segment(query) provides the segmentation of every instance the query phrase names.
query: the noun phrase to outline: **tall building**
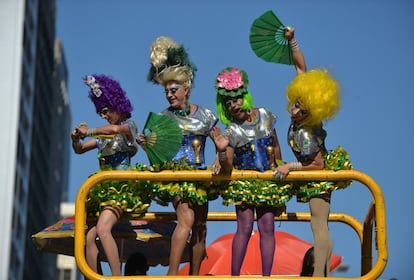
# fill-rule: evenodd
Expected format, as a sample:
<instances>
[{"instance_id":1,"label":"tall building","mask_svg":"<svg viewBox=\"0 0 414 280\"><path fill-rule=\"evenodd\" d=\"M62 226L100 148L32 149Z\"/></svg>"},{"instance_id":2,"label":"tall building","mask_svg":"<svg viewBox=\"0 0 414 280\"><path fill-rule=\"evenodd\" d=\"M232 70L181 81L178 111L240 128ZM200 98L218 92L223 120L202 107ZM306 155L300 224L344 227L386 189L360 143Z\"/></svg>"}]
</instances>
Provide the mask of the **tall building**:
<instances>
[{"instance_id":1,"label":"tall building","mask_svg":"<svg viewBox=\"0 0 414 280\"><path fill-rule=\"evenodd\" d=\"M0 204L3 208L0 212L0 223L2 227L0 234L0 279L18 280L43 279L57 279L56 255L38 251L31 240L31 235L60 219L60 203L67 193L69 168L70 128L71 119L68 101L66 82L68 74L64 53L61 45L55 34L55 0L0 0L0 93L2 104L0 118L3 122L3 135L0 139L0 183L1 187Z\"/></svg>"},{"instance_id":2,"label":"tall building","mask_svg":"<svg viewBox=\"0 0 414 280\"><path fill-rule=\"evenodd\" d=\"M60 280L77 280L81 279L81 274L77 267L76 262L74 257L70 256L62 255L58 255L57 258L58 277L55 279ZM61 217L63 218L71 216L75 213L75 207L74 203L65 202L61 203L60 210Z\"/></svg>"}]
</instances>

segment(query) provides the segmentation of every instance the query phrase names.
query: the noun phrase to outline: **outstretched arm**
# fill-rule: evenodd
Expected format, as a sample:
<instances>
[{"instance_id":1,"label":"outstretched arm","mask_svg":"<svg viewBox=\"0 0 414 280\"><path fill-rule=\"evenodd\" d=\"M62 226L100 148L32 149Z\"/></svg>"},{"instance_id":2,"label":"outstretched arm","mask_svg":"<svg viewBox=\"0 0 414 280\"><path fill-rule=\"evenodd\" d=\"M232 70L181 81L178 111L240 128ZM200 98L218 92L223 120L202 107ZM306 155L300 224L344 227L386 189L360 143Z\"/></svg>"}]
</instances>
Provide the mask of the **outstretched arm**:
<instances>
[{"instance_id":1,"label":"outstretched arm","mask_svg":"<svg viewBox=\"0 0 414 280\"><path fill-rule=\"evenodd\" d=\"M107 125L99 127L93 128L89 128L85 125L81 125L76 128L77 131L81 138L99 135L110 135L121 134L130 135L131 133L130 128L127 124L123 124L121 125Z\"/></svg>"},{"instance_id":2,"label":"outstretched arm","mask_svg":"<svg viewBox=\"0 0 414 280\"><path fill-rule=\"evenodd\" d=\"M294 36L295 29L291 27L285 27L284 32L285 30L285 38L289 41L289 45L291 49L292 53L293 60L296 70L297 74L300 74L306 72L306 65L305 61L304 56Z\"/></svg>"},{"instance_id":3,"label":"outstretched arm","mask_svg":"<svg viewBox=\"0 0 414 280\"><path fill-rule=\"evenodd\" d=\"M80 154L84 153L93 149L96 148L96 142L94 139L88 140L90 141L81 142L81 135L79 134L77 129L76 128L71 132L72 146L72 147L75 153Z\"/></svg>"},{"instance_id":4,"label":"outstretched arm","mask_svg":"<svg viewBox=\"0 0 414 280\"><path fill-rule=\"evenodd\" d=\"M322 170L324 167L324 161L323 156L321 151L319 151L310 161L305 163L297 162L289 162L280 166L277 167L274 171L274 176L278 179L282 180L288 175L290 171L305 170Z\"/></svg>"}]
</instances>

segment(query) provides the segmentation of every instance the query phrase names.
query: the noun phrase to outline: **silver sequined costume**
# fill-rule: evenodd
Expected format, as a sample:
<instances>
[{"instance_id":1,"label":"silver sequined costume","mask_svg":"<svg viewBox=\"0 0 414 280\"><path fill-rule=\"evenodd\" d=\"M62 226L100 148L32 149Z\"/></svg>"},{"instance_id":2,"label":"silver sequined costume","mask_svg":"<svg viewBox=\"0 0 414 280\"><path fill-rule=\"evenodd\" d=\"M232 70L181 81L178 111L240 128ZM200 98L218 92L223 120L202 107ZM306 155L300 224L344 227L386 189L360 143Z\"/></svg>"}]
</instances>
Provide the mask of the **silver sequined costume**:
<instances>
[{"instance_id":1,"label":"silver sequined costume","mask_svg":"<svg viewBox=\"0 0 414 280\"><path fill-rule=\"evenodd\" d=\"M326 131L322 127L322 125L311 127L296 127L293 122L288 129L288 143L296 157L302 164L306 164L321 150L324 158L324 169L330 170L353 169L347 152L342 147L338 146L335 150L327 151L325 147L325 139L327 135ZM352 181L346 181L328 182L330 181L306 182L301 181L294 183L293 192L296 195L299 202L308 202L312 196L326 194L328 194L337 189L345 188L350 185Z\"/></svg>"},{"instance_id":2,"label":"silver sequined costume","mask_svg":"<svg viewBox=\"0 0 414 280\"><path fill-rule=\"evenodd\" d=\"M104 163L110 165L114 169L128 169L132 158L136 153L138 149L138 145L136 141L137 135L137 127L134 121L130 120L126 120L128 121L121 123L121 125L128 125L130 132L132 141L128 140L128 137L124 134L117 134L112 138L99 138L96 140L98 149L99 150L98 157L104 160Z\"/></svg>"},{"instance_id":3,"label":"silver sequined costume","mask_svg":"<svg viewBox=\"0 0 414 280\"><path fill-rule=\"evenodd\" d=\"M92 217L97 217L105 206L120 207L124 212L123 218L127 218L131 214L140 215L146 212L150 204L149 192L146 187L145 182L134 180L129 181L105 181L98 184L89 191L86 207L88 215ZM107 169L126 170L130 169L131 158L135 155L138 149L138 145L135 140L137 135L137 127L134 121L128 120L120 124L129 126L132 141L129 141L125 134L117 134L112 138L98 138L96 141L99 152L98 155L103 169Z\"/></svg>"},{"instance_id":4,"label":"silver sequined costume","mask_svg":"<svg viewBox=\"0 0 414 280\"><path fill-rule=\"evenodd\" d=\"M218 120L212 111L207 108L201 106L195 105L197 107L194 113L188 116L177 115L170 109L166 109L160 113L167 115L177 122L182 130L184 135L181 147L177 154L172 160L176 162L185 158L189 165L194 166L198 169L207 169L204 153L206 141L210 131L216 124ZM151 187L156 195L156 200L161 204L170 202L173 196L178 196L184 199L189 199L198 204L201 205L218 197L218 190L208 182L195 182L181 181L179 182L153 182Z\"/></svg>"},{"instance_id":5,"label":"silver sequined costume","mask_svg":"<svg viewBox=\"0 0 414 280\"><path fill-rule=\"evenodd\" d=\"M274 126L276 122L276 117L268 110L264 108L258 108L259 116L257 120L254 124L243 124L231 123L226 129L226 134L230 135L230 141L229 145L234 148L234 155L233 164L236 169L241 170L255 170L260 171L271 170L271 166L275 164L273 150L275 140L273 134ZM291 198L290 191L290 184L272 181L254 180L236 180L230 182L228 188L222 192L223 202L225 205L230 204L240 204L243 202L260 206L282 206Z\"/></svg>"}]
</instances>

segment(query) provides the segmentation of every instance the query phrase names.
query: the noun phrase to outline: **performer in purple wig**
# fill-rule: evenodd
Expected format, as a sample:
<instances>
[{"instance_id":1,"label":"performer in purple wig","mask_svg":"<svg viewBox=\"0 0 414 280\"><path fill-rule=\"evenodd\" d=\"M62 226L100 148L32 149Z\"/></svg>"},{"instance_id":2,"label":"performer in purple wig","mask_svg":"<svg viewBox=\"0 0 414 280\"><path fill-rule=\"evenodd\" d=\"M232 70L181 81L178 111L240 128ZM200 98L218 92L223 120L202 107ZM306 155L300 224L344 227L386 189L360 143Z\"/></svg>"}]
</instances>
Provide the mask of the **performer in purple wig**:
<instances>
[{"instance_id":1,"label":"performer in purple wig","mask_svg":"<svg viewBox=\"0 0 414 280\"><path fill-rule=\"evenodd\" d=\"M90 88L89 97L95 106L97 114L110 124L101 127L89 128L84 122L76 127L71 134L73 149L78 155L97 148L100 170L111 169L124 170L129 169L132 157L136 154L138 147L136 140L137 136L137 127L134 121L130 120L133 107L125 92L117 81L106 75L87 75L83 78L86 85ZM140 182L115 182L105 182L94 187L90 191L86 206L89 219L98 217L96 223L89 224L86 240L86 258L89 265L94 271L98 272L98 248L96 244L96 236L100 240L113 275L121 275L120 266L120 259L116 242L111 232L112 228L124 214L137 213L144 213L150 205L142 203L149 198L140 186ZM89 140L83 141L87 136Z\"/></svg>"}]
</instances>

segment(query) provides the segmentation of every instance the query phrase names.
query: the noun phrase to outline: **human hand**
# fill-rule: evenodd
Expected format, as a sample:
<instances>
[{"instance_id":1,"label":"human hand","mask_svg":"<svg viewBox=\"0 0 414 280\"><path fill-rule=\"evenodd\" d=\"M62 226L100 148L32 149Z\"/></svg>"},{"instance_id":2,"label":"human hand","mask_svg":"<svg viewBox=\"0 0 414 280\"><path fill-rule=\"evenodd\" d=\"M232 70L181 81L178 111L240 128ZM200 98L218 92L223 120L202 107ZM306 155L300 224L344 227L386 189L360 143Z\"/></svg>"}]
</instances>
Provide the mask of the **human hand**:
<instances>
[{"instance_id":1,"label":"human hand","mask_svg":"<svg viewBox=\"0 0 414 280\"><path fill-rule=\"evenodd\" d=\"M80 123L75 129L76 134L78 135L80 139L84 139L86 137L88 129L88 127L86 123Z\"/></svg>"},{"instance_id":2,"label":"human hand","mask_svg":"<svg viewBox=\"0 0 414 280\"><path fill-rule=\"evenodd\" d=\"M212 175L218 175L220 173L221 169L221 164L220 166L219 162L215 162L211 167L212 173Z\"/></svg>"},{"instance_id":3,"label":"human hand","mask_svg":"<svg viewBox=\"0 0 414 280\"><path fill-rule=\"evenodd\" d=\"M142 147L144 147L146 143L146 135L144 133L140 133L139 135L138 133L137 140L136 138L138 144Z\"/></svg>"},{"instance_id":4,"label":"human hand","mask_svg":"<svg viewBox=\"0 0 414 280\"><path fill-rule=\"evenodd\" d=\"M71 132L71 138L73 142L78 142L82 139L81 138L76 128Z\"/></svg>"},{"instance_id":5,"label":"human hand","mask_svg":"<svg viewBox=\"0 0 414 280\"><path fill-rule=\"evenodd\" d=\"M71 133L71 137L73 142L77 142L84 138L83 134L82 133L83 129L79 129L80 127L84 127L85 129L85 133L86 135L87 128L87 124L84 122L82 122L76 127L75 128Z\"/></svg>"},{"instance_id":6,"label":"human hand","mask_svg":"<svg viewBox=\"0 0 414 280\"><path fill-rule=\"evenodd\" d=\"M288 163L277 167L273 172L273 176L277 179L282 181L289 174L290 170L290 164Z\"/></svg>"},{"instance_id":7,"label":"human hand","mask_svg":"<svg viewBox=\"0 0 414 280\"><path fill-rule=\"evenodd\" d=\"M290 26L286 26L285 28L284 26L284 34L285 38L289 41L293 39L294 38L294 34L295 30L294 28Z\"/></svg>"},{"instance_id":8,"label":"human hand","mask_svg":"<svg viewBox=\"0 0 414 280\"><path fill-rule=\"evenodd\" d=\"M229 143L229 135L224 135L221 133L221 129L217 126L213 127L209 134L212 139L214 142L217 150L220 151L225 151Z\"/></svg>"}]
</instances>

